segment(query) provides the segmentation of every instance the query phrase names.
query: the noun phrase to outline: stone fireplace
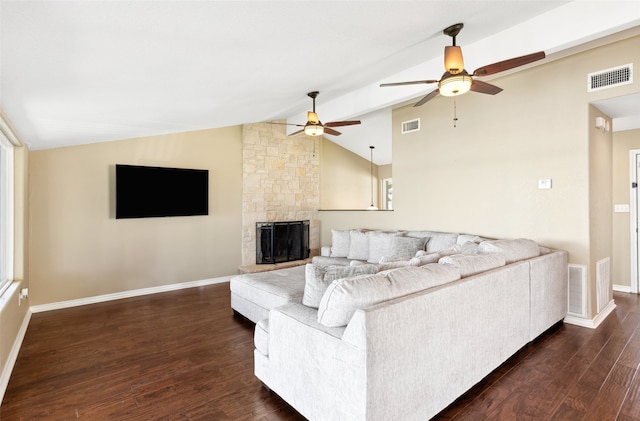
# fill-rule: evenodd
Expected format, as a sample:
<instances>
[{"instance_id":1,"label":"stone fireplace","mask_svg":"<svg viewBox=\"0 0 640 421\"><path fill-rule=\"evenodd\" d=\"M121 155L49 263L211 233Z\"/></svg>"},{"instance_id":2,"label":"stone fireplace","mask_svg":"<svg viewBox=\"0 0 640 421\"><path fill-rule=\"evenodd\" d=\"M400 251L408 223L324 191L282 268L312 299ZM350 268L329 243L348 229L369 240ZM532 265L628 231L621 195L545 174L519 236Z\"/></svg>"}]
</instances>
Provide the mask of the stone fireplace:
<instances>
[{"instance_id":1,"label":"stone fireplace","mask_svg":"<svg viewBox=\"0 0 640 421\"><path fill-rule=\"evenodd\" d=\"M256 264L256 223L272 223L284 221L308 221L308 245L311 255L317 254L320 248L318 211L320 203L319 195L320 187L320 159L319 154L320 138L301 135L286 137L285 125L264 123L243 125L242 137L243 171L242 217L243 221L242 246L242 266Z\"/></svg>"}]
</instances>

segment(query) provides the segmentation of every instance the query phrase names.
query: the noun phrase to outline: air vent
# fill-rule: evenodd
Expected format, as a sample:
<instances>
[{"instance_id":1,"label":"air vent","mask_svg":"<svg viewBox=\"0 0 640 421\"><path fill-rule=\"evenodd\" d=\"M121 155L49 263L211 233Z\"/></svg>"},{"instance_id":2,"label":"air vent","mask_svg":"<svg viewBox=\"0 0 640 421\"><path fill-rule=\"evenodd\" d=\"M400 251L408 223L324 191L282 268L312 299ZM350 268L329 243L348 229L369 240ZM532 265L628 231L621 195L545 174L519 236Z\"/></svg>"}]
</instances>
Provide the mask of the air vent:
<instances>
[{"instance_id":1,"label":"air vent","mask_svg":"<svg viewBox=\"0 0 640 421\"><path fill-rule=\"evenodd\" d=\"M633 64L628 64L588 74L587 77L587 88L588 92L629 84L633 82Z\"/></svg>"},{"instance_id":2,"label":"air vent","mask_svg":"<svg viewBox=\"0 0 640 421\"><path fill-rule=\"evenodd\" d=\"M420 130L420 119L418 118L416 119L402 122L402 134L418 131Z\"/></svg>"},{"instance_id":3,"label":"air vent","mask_svg":"<svg viewBox=\"0 0 640 421\"><path fill-rule=\"evenodd\" d=\"M568 264L568 315L583 318L587 318L587 267L583 265Z\"/></svg>"}]
</instances>

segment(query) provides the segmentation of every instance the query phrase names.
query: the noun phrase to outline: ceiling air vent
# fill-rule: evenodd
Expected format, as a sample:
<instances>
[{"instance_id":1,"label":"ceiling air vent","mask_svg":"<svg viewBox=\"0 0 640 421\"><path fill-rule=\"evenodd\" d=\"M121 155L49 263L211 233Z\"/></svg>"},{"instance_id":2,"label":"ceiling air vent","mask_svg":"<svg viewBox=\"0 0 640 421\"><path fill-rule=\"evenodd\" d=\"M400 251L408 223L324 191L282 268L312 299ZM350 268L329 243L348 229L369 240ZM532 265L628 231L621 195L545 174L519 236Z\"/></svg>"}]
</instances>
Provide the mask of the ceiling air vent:
<instances>
[{"instance_id":1,"label":"ceiling air vent","mask_svg":"<svg viewBox=\"0 0 640 421\"><path fill-rule=\"evenodd\" d=\"M402 122L402 134L418 131L420 130L420 119L418 118L416 119Z\"/></svg>"},{"instance_id":2,"label":"ceiling air vent","mask_svg":"<svg viewBox=\"0 0 640 421\"><path fill-rule=\"evenodd\" d=\"M608 88L633 83L633 64L627 64L625 65L616 67L588 74L587 79L588 86L587 87L588 92L590 92Z\"/></svg>"}]
</instances>

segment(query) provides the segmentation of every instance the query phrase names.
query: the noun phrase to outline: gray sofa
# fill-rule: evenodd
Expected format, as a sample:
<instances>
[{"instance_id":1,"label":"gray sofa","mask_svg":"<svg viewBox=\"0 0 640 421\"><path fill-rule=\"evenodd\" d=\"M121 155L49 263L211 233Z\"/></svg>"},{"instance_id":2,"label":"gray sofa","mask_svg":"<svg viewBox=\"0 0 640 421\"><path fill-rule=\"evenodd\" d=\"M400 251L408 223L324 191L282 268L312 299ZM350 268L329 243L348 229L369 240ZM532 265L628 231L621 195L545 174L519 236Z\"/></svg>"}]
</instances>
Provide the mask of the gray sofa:
<instances>
[{"instance_id":1,"label":"gray sofa","mask_svg":"<svg viewBox=\"0 0 640 421\"><path fill-rule=\"evenodd\" d=\"M455 233L456 243L438 251L444 252L437 263L416 264L415 256L392 268L384 268L385 262L375 264L378 272L331 280L318 303L317 297L306 297L304 290L318 265L286 269L277 275L270 273L238 276L231 281L232 298L261 302L260 308L279 289L265 281L279 276L282 285L287 284L289 293L280 296L278 304L266 309L267 318L254 311L253 317L258 319L255 330L255 374L267 386L310 420L424 420L434 416L533 339L565 317L567 302L567 252L541 248L529 240L486 240L477 238L476 248L470 247L467 235L460 243ZM341 258L343 269L366 265L361 258L352 266L352 259L335 256L335 260L316 259L316 263L335 263ZM438 252L427 247L430 238L418 258ZM324 275L340 268L332 264L324 267ZM459 252L464 244L468 253L448 253L453 246Z\"/></svg>"}]
</instances>

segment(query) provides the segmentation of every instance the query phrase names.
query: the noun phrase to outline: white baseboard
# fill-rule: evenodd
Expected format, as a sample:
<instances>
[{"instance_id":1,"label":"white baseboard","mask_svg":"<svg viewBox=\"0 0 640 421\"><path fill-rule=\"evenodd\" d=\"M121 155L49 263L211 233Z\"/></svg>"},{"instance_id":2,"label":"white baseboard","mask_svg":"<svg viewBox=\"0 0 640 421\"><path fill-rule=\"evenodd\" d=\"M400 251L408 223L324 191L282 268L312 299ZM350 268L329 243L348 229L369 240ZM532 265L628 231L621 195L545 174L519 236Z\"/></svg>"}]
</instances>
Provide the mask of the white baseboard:
<instances>
[{"instance_id":1,"label":"white baseboard","mask_svg":"<svg viewBox=\"0 0 640 421\"><path fill-rule=\"evenodd\" d=\"M571 316L566 316L564 320L565 323L571 324L594 329L597 328L616 307L614 300L611 300L605 307L595 318L591 319L584 319L579 317Z\"/></svg>"},{"instance_id":2,"label":"white baseboard","mask_svg":"<svg viewBox=\"0 0 640 421\"><path fill-rule=\"evenodd\" d=\"M3 399L14 367L29 324L32 312L28 310L25 315L17 336L14 342L0 376L0 403Z\"/></svg>"},{"instance_id":3,"label":"white baseboard","mask_svg":"<svg viewBox=\"0 0 640 421\"><path fill-rule=\"evenodd\" d=\"M115 300L120 299L152 294L171 291L215 284L229 281L231 276L224 276L226 277L212 278L203 280L146 288L96 296L89 297L34 306L30 306L30 311L33 313L55 310Z\"/></svg>"},{"instance_id":4,"label":"white baseboard","mask_svg":"<svg viewBox=\"0 0 640 421\"><path fill-rule=\"evenodd\" d=\"M619 285L613 284L612 288L613 290L614 291L626 293L631 293L631 287L629 286Z\"/></svg>"}]
</instances>

